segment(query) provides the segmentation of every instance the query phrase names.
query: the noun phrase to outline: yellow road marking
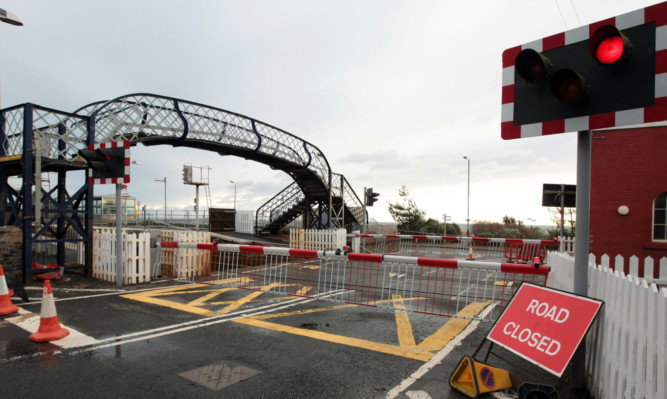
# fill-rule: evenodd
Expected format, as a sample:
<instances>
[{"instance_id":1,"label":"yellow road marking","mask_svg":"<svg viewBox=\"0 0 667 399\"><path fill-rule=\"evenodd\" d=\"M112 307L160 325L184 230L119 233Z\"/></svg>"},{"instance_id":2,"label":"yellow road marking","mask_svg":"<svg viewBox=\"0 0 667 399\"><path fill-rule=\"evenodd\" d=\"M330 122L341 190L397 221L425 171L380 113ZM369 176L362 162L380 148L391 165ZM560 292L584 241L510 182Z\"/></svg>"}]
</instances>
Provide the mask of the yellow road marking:
<instances>
[{"instance_id":1,"label":"yellow road marking","mask_svg":"<svg viewBox=\"0 0 667 399\"><path fill-rule=\"evenodd\" d=\"M437 351L443 348L448 342L459 334L469 324L471 320L456 318L451 318L448 322L437 331L422 341L418 346L421 349L432 351ZM478 313L491 303L491 301L486 301L485 303L473 302L457 313L457 316L462 317L472 317Z\"/></svg>"},{"instance_id":2,"label":"yellow road marking","mask_svg":"<svg viewBox=\"0 0 667 399\"><path fill-rule=\"evenodd\" d=\"M411 324L401 296L399 295L392 295L395 311L395 315L397 327L397 331L399 342L399 346L402 348L414 348L417 346L415 340Z\"/></svg>"},{"instance_id":3,"label":"yellow road marking","mask_svg":"<svg viewBox=\"0 0 667 399\"><path fill-rule=\"evenodd\" d=\"M221 314L225 314L232 310L237 308L250 301L264 292L254 292L239 300L233 301L225 308L217 312L197 306L204 305L206 300L201 298L197 299L186 304L169 300L157 298L157 296L163 296L187 293L192 293L194 288L210 288L210 285L200 284L191 284L191 285L172 287L168 288L123 295L121 297L161 306L163 306L196 314L203 316L213 316ZM206 295L205 298L211 298L216 296L225 291L231 290L233 288L218 289ZM220 283L227 283L239 281L239 279L224 280ZM207 292L211 290L196 290L194 291ZM269 287L273 288L274 284ZM280 285L276 282L275 285Z\"/></svg>"},{"instance_id":4,"label":"yellow road marking","mask_svg":"<svg viewBox=\"0 0 667 399\"><path fill-rule=\"evenodd\" d=\"M235 288L227 287L229 288L218 289L210 293L188 303L189 306L198 306L203 304L209 300L223 293L234 289Z\"/></svg>"},{"instance_id":5,"label":"yellow road marking","mask_svg":"<svg viewBox=\"0 0 667 399\"><path fill-rule=\"evenodd\" d=\"M379 343L371 341L327 333L319 331L303 329L264 321L251 318L234 319L234 322L275 331L288 333L292 334L359 348L409 358L426 362L432 358L433 353L416 348L402 348L397 346Z\"/></svg>"},{"instance_id":6,"label":"yellow road marking","mask_svg":"<svg viewBox=\"0 0 667 399\"><path fill-rule=\"evenodd\" d=\"M196 285L191 285L183 287L176 287L138 293L122 295L120 296L124 298L135 300L160 306L164 306L175 309L193 313L204 316L212 316L213 312L209 310L187 305L172 301L156 298L153 296L163 294L167 292L174 294L177 294L179 290L188 290L196 286L205 286L201 284Z\"/></svg>"},{"instance_id":7,"label":"yellow road marking","mask_svg":"<svg viewBox=\"0 0 667 399\"><path fill-rule=\"evenodd\" d=\"M299 310L290 312L272 313L254 316L250 318L261 320L262 319L268 319L284 317L296 315L301 315L320 312L329 311L347 308L353 307L357 307L360 305L352 304L346 304L342 305L339 305L326 308L319 308L303 310Z\"/></svg>"},{"instance_id":8,"label":"yellow road marking","mask_svg":"<svg viewBox=\"0 0 667 399\"><path fill-rule=\"evenodd\" d=\"M305 286L300 289L300 290L295 293L295 295L300 296L304 296L313 289L311 288L313 287Z\"/></svg>"},{"instance_id":9,"label":"yellow road marking","mask_svg":"<svg viewBox=\"0 0 667 399\"><path fill-rule=\"evenodd\" d=\"M273 288L277 286L281 286L281 283L273 283L267 286L261 287L261 291L255 291L247 295L240 299L235 301L231 304L220 310L215 313L215 315L223 315L228 313L231 311L236 309L249 302L253 299L263 294Z\"/></svg>"},{"instance_id":10,"label":"yellow road marking","mask_svg":"<svg viewBox=\"0 0 667 399\"><path fill-rule=\"evenodd\" d=\"M433 334L429 336L417 346L404 302L410 300L419 300L419 298L403 298L399 295L393 295L391 299L375 302L380 303L392 302L394 306L399 346L386 344L313 330L300 328L264 321L268 319L343 309L360 306L359 304L345 304L324 308L309 309L261 315L234 320L234 322L275 331L288 333L345 345L408 358L427 362L452 339L457 335L469 324L471 320L452 318ZM228 301L207 302L211 299L225 292L239 289L235 288L210 289L211 285L195 284L168 288L131 294L121 295L122 297L206 316L224 315L252 301L264 293L278 286L285 286L279 282L261 287L261 291L252 291L240 299ZM208 293L203 296L186 304L159 298L159 296L176 295L186 293ZM471 318L492 302L487 300L485 303L472 303L458 312L457 316ZM199 307L203 305L227 305L223 309L215 311ZM302 287L296 295L303 295L312 290L312 287ZM291 299L294 297L288 296L283 299Z\"/></svg>"}]
</instances>

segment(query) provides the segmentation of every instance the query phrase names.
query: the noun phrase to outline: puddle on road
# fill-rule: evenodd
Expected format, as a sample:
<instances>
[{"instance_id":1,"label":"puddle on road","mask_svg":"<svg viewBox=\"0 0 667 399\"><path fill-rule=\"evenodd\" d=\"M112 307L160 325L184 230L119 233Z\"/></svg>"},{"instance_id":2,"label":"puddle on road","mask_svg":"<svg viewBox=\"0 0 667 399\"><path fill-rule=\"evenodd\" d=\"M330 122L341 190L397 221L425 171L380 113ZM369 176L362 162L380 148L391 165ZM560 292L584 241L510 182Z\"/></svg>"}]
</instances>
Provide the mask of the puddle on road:
<instances>
[{"instance_id":1,"label":"puddle on road","mask_svg":"<svg viewBox=\"0 0 667 399\"><path fill-rule=\"evenodd\" d=\"M330 327L330 323L304 323L299 326L299 327L303 329L314 330L319 330L323 327Z\"/></svg>"}]
</instances>

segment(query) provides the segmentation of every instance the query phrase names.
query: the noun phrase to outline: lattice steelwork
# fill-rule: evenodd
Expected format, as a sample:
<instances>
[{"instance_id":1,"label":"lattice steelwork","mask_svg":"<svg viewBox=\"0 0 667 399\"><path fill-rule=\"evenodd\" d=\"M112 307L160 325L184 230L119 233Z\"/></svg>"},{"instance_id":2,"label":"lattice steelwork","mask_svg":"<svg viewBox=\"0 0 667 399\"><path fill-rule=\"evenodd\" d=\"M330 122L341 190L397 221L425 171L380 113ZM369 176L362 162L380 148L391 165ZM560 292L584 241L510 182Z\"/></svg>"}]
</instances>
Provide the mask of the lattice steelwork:
<instances>
[{"instance_id":1,"label":"lattice steelwork","mask_svg":"<svg viewBox=\"0 0 667 399\"><path fill-rule=\"evenodd\" d=\"M301 189L296 183L292 183L259 208L256 213L256 220L255 225L258 233L263 230L269 231L274 229L273 224L284 225L283 223L279 223L278 219L282 217L286 218L285 222L289 223L301 214L305 205L304 202L306 198ZM289 215L290 212L294 215Z\"/></svg>"},{"instance_id":2,"label":"lattice steelwork","mask_svg":"<svg viewBox=\"0 0 667 399\"><path fill-rule=\"evenodd\" d=\"M347 183L344 202L334 200L336 187L332 183L332 173L326 158L317 147L291 134L272 126L248 117L213 107L182 100L148 94L132 94L108 101L91 104L78 110L78 114L90 116L95 122L95 142L106 142L127 140L132 143L181 145L216 151L226 154L237 155L264 163L288 173L295 179L309 206L319 208L318 212L328 211L326 222L339 220L330 213L342 213L346 205L355 219L348 222L361 223L362 203ZM262 214L258 211L257 220L278 220L279 213L293 210L294 196L290 196L288 204L275 204L275 198L262 206Z\"/></svg>"},{"instance_id":3,"label":"lattice steelwork","mask_svg":"<svg viewBox=\"0 0 667 399\"><path fill-rule=\"evenodd\" d=\"M31 149L35 149L35 139L39 140L40 155L45 158L72 161L76 159L78 150L86 148L88 139L87 118L72 114L32 105L32 142L27 146ZM24 151L25 105L20 105L3 110L3 135L0 135L0 144L5 156L22 155Z\"/></svg>"},{"instance_id":4,"label":"lattice steelwork","mask_svg":"<svg viewBox=\"0 0 667 399\"><path fill-rule=\"evenodd\" d=\"M127 140L133 143L146 142L157 139L192 140L264 154L277 158L298 166L308 168L328 186L330 169L326 160L317 147L293 135L274 127L244 116L217 108L182 100L146 94L135 94L122 97L103 103L85 107L76 112L83 114L88 114L95 118L96 131L95 142L106 142Z\"/></svg>"}]
</instances>

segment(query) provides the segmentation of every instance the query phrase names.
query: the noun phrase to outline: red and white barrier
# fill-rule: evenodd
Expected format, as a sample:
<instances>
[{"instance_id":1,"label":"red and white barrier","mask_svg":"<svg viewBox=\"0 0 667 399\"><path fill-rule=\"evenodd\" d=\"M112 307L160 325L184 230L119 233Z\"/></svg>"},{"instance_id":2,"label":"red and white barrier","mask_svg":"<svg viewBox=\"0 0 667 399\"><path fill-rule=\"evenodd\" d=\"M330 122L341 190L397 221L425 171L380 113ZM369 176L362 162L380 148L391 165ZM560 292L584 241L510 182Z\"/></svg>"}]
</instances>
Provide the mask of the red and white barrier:
<instances>
[{"instance_id":1,"label":"red and white barrier","mask_svg":"<svg viewBox=\"0 0 667 399\"><path fill-rule=\"evenodd\" d=\"M536 256L543 260L548 250L558 250L559 240L520 239L500 238L425 235L398 235L376 234L356 234L347 236L352 239L352 246L355 252L374 253L389 253L414 256L424 256L438 258L480 259L492 261L503 261L531 263Z\"/></svg>"},{"instance_id":2,"label":"red and white barrier","mask_svg":"<svg viewBox=\"0 0 667 399\"><path fill-rule=\"evenodd\" d=\"M348 253L340 250L323 251L244 245L161 242L159 260L153 269L162 271L161 277L199 283L232 286L245 289L266 291L286 295L313 297L333 301L379 307L392 307L394 301L401 298L407 310L438 315L454 316L457 312L473 302L488 304L497 301L502 307L509 299L518 285L524 281L545 285L549 271L548 266L456 259L443 259L394 255ZM207 263L194 265L185 261L179 251L194 251L200 253L200 258L208 259Z\"/></svg>"}]
</instances>

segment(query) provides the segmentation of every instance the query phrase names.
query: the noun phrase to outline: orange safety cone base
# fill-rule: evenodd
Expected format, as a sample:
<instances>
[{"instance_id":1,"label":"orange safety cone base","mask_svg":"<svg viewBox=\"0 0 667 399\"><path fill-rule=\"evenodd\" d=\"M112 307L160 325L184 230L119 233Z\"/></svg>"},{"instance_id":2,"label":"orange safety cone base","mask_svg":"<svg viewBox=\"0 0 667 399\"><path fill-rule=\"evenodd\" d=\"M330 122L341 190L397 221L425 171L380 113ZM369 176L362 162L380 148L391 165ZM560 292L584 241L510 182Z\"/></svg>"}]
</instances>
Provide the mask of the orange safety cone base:
<instances>
[{"instance_id":1,"label":"orange safety cone base","mask_svg":"<svg viewBox=\"0 0 667 399\"><path fill-rule=\"evenodd\" d=\"M62 339L63 338L69 335L70 331L60 326L57 316L56 317L46 318L42 318L40 321L40 325L38 331L29 336L29 340L35 342L44 342Z\"/></svg>"},{"instance_id":2,"label":"orange safety cone base","mask_svg":"<svg viewBox=\"0 0 667 399\"><path fill-rule=\"evenodd\" d=\"M50 273L47 273L37 274L35 278L41 281L50 280L54 280L58 278L58 275L54 272Z\"/></svg>"},{"instance_id":3,"label":"orange safety cone base","mask_svg":"<svg viewBox=\"0 0 667 399\"><path fill-rule=\"evenodd\" d=\"M41 281L58 279L62 274L62 269L60 265L54 264L50 264L44 265L40 264L33 260L33 270L49 269L54 268L61 268L61 270L47 273L36 274L35 278Z\"/></svg>"},{"instance_id":4,"label":"orange safety cone base","mask_svg":"<svg viewBox=\"0 0 667 399\"><path fill-rule=\"evenodd\" d=\"M0 298L0 315L5 315L18 312L19 309L18 306L12 304L10 299L8 298Z\"/></svg>"},{"instance_id":5,"label":"orange safety cone base","mask_svg":"<svg viewBox=\"0 0 667 399\"><path fill-rule=\"evenodd\" d=\"M40 323L38 331L30 336L29 339L34 342L42 342L58 340L63 338L69 334L69 330L62 327L59 323L53 297L51 284L49 280L45 280L42 298L42 304L40 318Z\"/></svg>"},{"instance_id":6,"label":"orange safety cone base","mask_svg":"<svg viewBox=\"0 0 667 399\"><path fill-rule=\"evenodd\" d=\"M13 296L13 291L8 290L5 277L4 272L0 264L0 315L5 315L18 312L19 308L11 303L11 296Z\"/></svg>"}]
</instances>

